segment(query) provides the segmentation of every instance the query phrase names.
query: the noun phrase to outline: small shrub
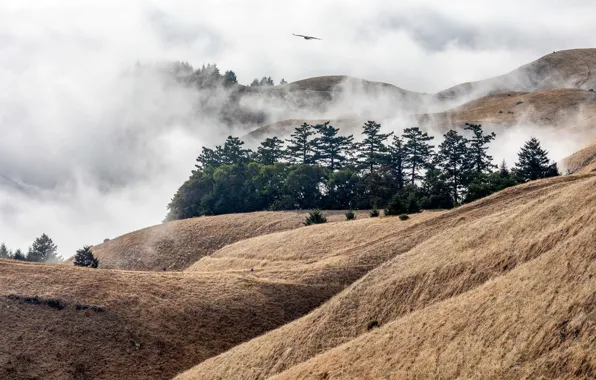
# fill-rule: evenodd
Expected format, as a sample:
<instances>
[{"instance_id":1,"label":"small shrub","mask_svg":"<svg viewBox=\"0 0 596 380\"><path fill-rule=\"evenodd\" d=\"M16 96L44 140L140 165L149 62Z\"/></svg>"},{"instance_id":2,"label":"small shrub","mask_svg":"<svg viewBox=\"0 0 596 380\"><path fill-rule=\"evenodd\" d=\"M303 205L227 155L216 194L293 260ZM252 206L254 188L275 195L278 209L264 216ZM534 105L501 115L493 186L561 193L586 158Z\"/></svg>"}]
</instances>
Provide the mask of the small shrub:
<instances>
[{"instance_id":1,"label":"small shrub","mask_svg":"<svg viewBox=\"0 0 596 380\"><path fill-rule=\"evenodd\" d=\"M377 207L375 205L372 210L369 211L369 214L371 218L376 217L378 217L380 213Z\"/></svg>"},{"instance_id":2,"label":"small shrub","mask_svg":"<svg viewBox=\"0 0 596 380\"><path fill-rule=\"evenodd\" d=\"M102 241L105 243L111 240L108 238L106 238Z\"/></svg>"},{"instance_id":3,"label":"small shrub","mask_svg":"<svg viewBox=\"0 0 596 380\"><path fill-rule=\"evenodd\" d=\"M518 105L523 104L523 101L519 101L515 104Z\"/></svg>"},{"instance_id":4,"label":"small shrub","mask_svg":"<svg viewBox=\"0 0 596 380\"><path fill-rule=\"evenodd\" d=\"M379 322L375 320L371 321L370 321L367 326L367 330L369 331L380 326Z\"/></svg>"},{"instance_id":5,"label":"small shrub","mask_svg":"<svg viewBox=\"0 0 596 380\"><path fill-rule=\"evenodd\" d=\"M400 220L404 221L409 219L409 216L406 214L401 214L399 217Z\"/></svg>"},{"instance_id":6,"label":"small shrub","mask_svg":"<svg viewBox=\"0 0 596 380\"><path fill-rule=\"evenodd\" d=\"M346 219L347 220L352 220L356 219L356 215L354 211L352 210L350 210L345 213Z\"/></svg>"},{"instance_id":7,"label":"small shrub","mask_svg":"<svg viewBox=\"0 0 596 380\"><path fill-rule=\"evenodd\" d=\"M309 226L309 225L326 223L328 219L324 216L320 210L317 209L310 212L304 223L304 225Z\"/></svg>"}]
</instances>

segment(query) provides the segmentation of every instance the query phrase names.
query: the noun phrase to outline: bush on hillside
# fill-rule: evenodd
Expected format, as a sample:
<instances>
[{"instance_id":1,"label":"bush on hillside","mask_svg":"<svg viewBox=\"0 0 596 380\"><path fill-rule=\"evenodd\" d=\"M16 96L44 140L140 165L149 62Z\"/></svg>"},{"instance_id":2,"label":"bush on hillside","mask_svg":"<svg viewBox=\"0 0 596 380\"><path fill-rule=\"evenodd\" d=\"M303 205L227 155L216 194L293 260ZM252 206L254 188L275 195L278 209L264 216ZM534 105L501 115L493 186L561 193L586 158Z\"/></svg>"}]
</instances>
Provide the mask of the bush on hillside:
<instances>
[{"instance_id":1,"label":"bush on hillside","mask_svg":"<svg viewBox=\"0 0 596 380\"><path fill-rule=\"evenodd\" d=\"M347 220L352 220L356 219L356 215L354 211L352 210L348 210L345 215Z\"/></svg>"},{"instance_id":2,"label":"bush on hillside","mask_svg":"<svg viewBox=\"0 0 596 380\"><path fill-rule=\"evenodd\" d=\"M408 211L407 210L403 203L400 195L396 194L396 195L392 197L389 203L385 209L384 208L384 213L386 216L395 215L399 215L404 213Z\"/></svg>"},{"instance_id":3,"label":"bush on hillside","mask_svg":"<svg viewBox=\"0 0 596 380\"><path fill-rule=\"evenodd\" d=\"M98 268L99 260L95 258L89 246L85 246L81 249L77 250L74 261L74 265L77 266L94 268Z\"/></svg>"},{"instance_id":4,"label":"bush on hillside","mask_svg":"<svg viewBox=\"0 0 596 380\"><path fill-rule=\"evenodd\" d=\"M304 225L308 226L309 225L326 223L328 219L324 216L320 210L317 209L310 212L304 223Z\"/></svg>"},{"instance_id":5,"label":"bush on hillside","mask_svg":"<svg viewBox=\"0 0 596 380\"><path fill-rule=\"evenodd\" d=\"M378 217L380 213L377 207L375 205L372 210L369 211L369 214L371 218L374 217Z\"/></svg>"},{"instance_id":6,"label":"bush on hillside","mask_svg":"<svg viewBox=\"0 0 596 380\"><path fill-rule=\"evenodd\" d=\"M399 217L400 220L404 221L409 219L409 216L406 214L401 214Z\"/></svg>"}]
</instances>

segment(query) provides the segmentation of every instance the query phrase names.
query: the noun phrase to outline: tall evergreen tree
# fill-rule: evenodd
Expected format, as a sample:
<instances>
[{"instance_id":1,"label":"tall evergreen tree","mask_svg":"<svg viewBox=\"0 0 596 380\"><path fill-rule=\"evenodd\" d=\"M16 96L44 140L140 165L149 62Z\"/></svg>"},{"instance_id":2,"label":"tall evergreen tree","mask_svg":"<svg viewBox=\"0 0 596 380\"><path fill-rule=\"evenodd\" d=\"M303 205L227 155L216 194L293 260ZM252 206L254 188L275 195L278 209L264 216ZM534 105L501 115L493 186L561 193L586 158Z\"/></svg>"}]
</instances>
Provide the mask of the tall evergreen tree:
<instances>
[{"instance_id":1,"label":"tall evergreen tree","mask_svg":"<svg viewBox=\"0 0 596 380\"><path fill-rule=\"evenodd\" d=\"M394 178L397 184L398 189L402 189L404 186L404 162L405 154L403 140L398 136L394 136L392 144L389 146L390 162L390 168Z\"/></svg>"},{"instance_id":2,"label":"tall evergreen tree","mask_svg":"<svg viewBox=\"0 0 596 380\"><path fill-rule=\"evenodd\" d=\"M286 156L291 163L310 164L314 162L313 144L312 137L315 133L313 127L307 123L304 123L300 126L295 128L294 134L291 134L291 139L287 140L288 144L286 148Z\"/></svg>"},{"instance_id":3,"label":"tall evergreen tree","mask_svg":"<svg viewBox=\"0 0 596 380\"><path fill-rule=\"evenodd\" d=\"M403 137L405 141L403 149L404 149L404 168L409 171L409 181L413 186L417 180L422 180L424 177L419 173L430 163L433 153L433 148L435 147L427 142L434 139L434 137L430 136L425 132L423 132L417 127L412 128L407 128L404 130Z\"/></svg>"},{"instance_id":4,"label":"tall evergreen tree","mask_svg":"<svg viewBox=\"0 0 596 380\"><path fill-rule=\"evenodd\" d=\"M284 78L282 78L280 82L280 86L281 85L287 84L287 80L286 82Z\"/></svg>"},{"instance_id":5,"label":"tall evergreen tree","mask_svg":"<svg viewBox=\"0 0 596 380\"><path fill-rule=\"evenodd\" d=\"M557 165L556 163L550 163L548 156L548 152L541 147L539 142L540 141L533 137L525 143L518 155L519 160L515 165L514 172L519 179L523 182L531 181L537 179L551 177L559 175Z\"/></svg>"},{"instance_id":6,"label":"tall evergreen tree","mask_svg":"<svg viewBox=\"0 0 596 380\"><path fill-rule=\"evenodd\" d=\"M27 260L34 262L43 262L54 263L62 260L57 253L57 247L54 243L52 239L50 238L44 233L40 237L36 238L31 246L27 255Z\"/></svg>"},{"instance_id":7,"label":"tall evergreen tree","mask_svg":"<svg viewBox=\"0 0 596 380\"><path fill-rule=\"evenodd\" d=\"M225 86L230 86L238 83L236 75L234 72L234 71L229 70L228 72L227 70L223 76L223 82Z\"/></svg>"},{"instance_id":8,"label":"tall evergreen tree","mask_svg":"<svg viewBox=\"0 0 596 380\"><path fill-rule=\"evenodd\" d=\"M23 261L27 260L27 259L24 253L22 253L21 249L16 249L13 256L11 257L15 260Z\"/></svg>"},{"instance_id":9,"label":"tall evergreen tree","mask_svg":"<svg viewBox=\"0 0 596 380\"><path fill-rule=\"evenodd\" d=\"M460 196L464 186L464 182L467 177L468 157L467 139L460 135L455 130L451 130L444 136L444 140L439 146L437 157L438 164L442 168L446 175L446 181L449 185L453 199L455 204L459 204Z\"/></svg>"},{"instance_id":10,"label":"tall evergreen tree","mask_svg":"<svg viewBox=\"0 0 596 380\"><path fill-rule=\"evenodd\" d=\"M8 258L10 257L9 252L5 244L3 243L1 244L0 245L0 258Z\"/></svg>"},{"instance_id":11,"label":"tall evergreen tree","mask_svg":"<svg viewBox=\"0 0 596 380\"><path fill-rule=\"evenodd\" d=\"M89 246L85 246L81 249L77 250L74 259L74 265L84 267L97 268L99 264L99 259L95 258Z\"/></svg>"},{"instance_id":12,"label":"tall evergreen tree","mask_svg":"<svg viewBox=\"0 0 596 380\"><path fill-rule=\"evenodd\" d=\"M387 164L389 158L388 149L384 142L393 134L393 132L386 134L380 133L381 125L373 121L367 121L363 127L362 133L365 137L363 141L358 144L359 156L361 165L372 173L376 167Z\"/></svg>"},{"instance_id":13,"label":"tall evergreen tree","mask_svg":"<svg viewBox=\"0 0 596 380\"><path fill-rule=\"evenodd\" d=\"M472 174L477 175L488 172L497 167L497 166L492 163L492 157L487 152L489 143L494 140L496 136L494 132L487 135L485 135L480 124L472 124L466 123L464 129L472 132L473 136L469 139L468 152L470 168Z\"/></svg>"},{"instance_id":14,"label":"tall evergreen tree","mask_svg":"<svg viewBox=\"0 0 596 380\"><path fill-rule=\"evenodd\" d=\"M341 169L346 159L346 151L352 147L353 143L353 135L347 136L342 136L338 135L339 128L335 128L327 122L325 123L314 127L319 136L313 140L314 160L316 162L321 162L332 170Z\"/></svg>"},{"instance_id":15,"label":"tall evergreen tree","mask_svg":"<svg viewBox=\"0 0 596 380\"><path fill-rule=\"evenodd\" d=\"M250 85L251 87L255 87L260 86L260 82L259 81L256 77L251 83Z\"/></svg>"},{"instance_id":16,"label":"tall evergreen tree","mask_svg":"<svg viewBox=\"0 0 596 380\"><path fill-rule=\"evenodd\" d=\"M202 147L202 153L197 157L195 166L200 170L204 170L208 167L217 167L222 164L220 155L221 147L217 147L220 149L211 149L206 147Z\"/></svg>"},{"instance_id":17,"label":"tall evergreen tree","mask_svg":"<svg viewBox=\"0 0 596 380\"><path fill-rule=\"evenodd\" d=\"M282 159L284 155L283 147L284 141L276 137L271 138L266 138L257 149L257 159L259 163L266 165L273 165L278 162Z\"/></svg>"},{"instance_id":18,"label":"tall evergreen tree","mask_svg":"<svg viewBox=\"0 0 596 380\"><path fill-rule=\"evenodd\" d=\"M242 148L244 142L236 137L228 136L224 144L223 148L221 148L220 159L222 163L227 165L240 164L244 164L248 162L250 157L250 151Z\"/></svg>"}]
</instances>

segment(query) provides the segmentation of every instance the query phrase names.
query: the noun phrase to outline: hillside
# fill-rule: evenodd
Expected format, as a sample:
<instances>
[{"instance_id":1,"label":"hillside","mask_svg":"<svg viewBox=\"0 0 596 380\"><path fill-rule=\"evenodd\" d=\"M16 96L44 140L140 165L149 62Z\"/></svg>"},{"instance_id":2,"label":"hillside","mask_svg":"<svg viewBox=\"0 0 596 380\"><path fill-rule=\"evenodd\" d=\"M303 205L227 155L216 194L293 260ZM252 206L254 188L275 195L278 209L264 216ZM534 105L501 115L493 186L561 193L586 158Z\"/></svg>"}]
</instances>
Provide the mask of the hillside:
<instances>
[{"instance_id":1,"label":"hillside","mask_svg":"<svg viewBox=\"0 0 596 380\"><path fill-rule=\"evenodd\" d=\"M509 73L493 78L480 81L463 83L442 91L435 95L440 99L451 99L460 97L475 98L499 92L522 91L524 92L556 88L578 88L587 90L591 88L596 89L596 76L592 74L592 70L596 68L596 49L574 49L570 50L557 51L542 57Z\"/></svg>"},{"instance_id":2,"label":"hillside","mask_svg":"<svg viewBox=\"0 0 596 380\"><path fill-rule=\"evenodd\" d=\"M252 237L290 229L302 227L307 211L296 211L294 212L262 212L194 218L170 222L150 227L129 233L93 247L92 251L99 259L101 269L147 270L151 271L176 270L183 270L201 258L229 244ZM339 221L345 219L342 211L328 212L331 221Z\"/></svg>"},{"instance_id":3,"label":"hillside","mask_svg":"<svg viewBox=\"0 0 596 380\"><path fill-rule=\"evenodd\" d=\"M428 220L426 224L434 224L434 234L397 254L396 246L381 238L374 255L384 255L390 260L365 275L332 299L306 316L200 364L176 379L266 379L277 374L279 378L337 379L376 378L525 378L537 373L546 378L588 378L596 373L595 342L596 310L596 269L592 247L596 229L596 176L567 176L518 186ZM406 229L393 235L397 243L413 231Z\"/></svg>"},{"instance_id":4,"label":"hillside","mask_svg":"<svg viewBox=\"0 0 596 380\"><path fill-rule=\"evenodd\" d=\"M340 290L328 284L317 286L264 281L250 276L247 270L245 276L217 274L134 272L79 268L61 265L44 265L0 260L0 320L4 327L0 339L0 379L140 379L167 379L201 361L303 315Z\"/></svg>"},{"instance_id":5,"label":"hillside","mask_svg":"<svg viewBox=\"0 0 596 380\"><path fill-rule=\"evenodd\" d=\"M564 159L563 164L565 168L570 170L571 172L580 174L587 173L596 172L596 145L591 145L579 151Z\"/></svg>"},{"instance_id":6,"label":"hillside","mask_svg":"<svg viewBox=\"0 0 596 380\"><path fill-rule=\"evenodd\" d=\"M472 101L450 110L440 113L416 115L416 119L421 126L429 127L433 126L445 131L462 125L466 122L487 125L495 125L508 127L515 125L533 125L543 127L555 127L559 130L565 130L569 133L586 134L596 136L596 92L577 89L552 89L533 92L504 92L483 97Z\"/></svg>"}]
</instances>

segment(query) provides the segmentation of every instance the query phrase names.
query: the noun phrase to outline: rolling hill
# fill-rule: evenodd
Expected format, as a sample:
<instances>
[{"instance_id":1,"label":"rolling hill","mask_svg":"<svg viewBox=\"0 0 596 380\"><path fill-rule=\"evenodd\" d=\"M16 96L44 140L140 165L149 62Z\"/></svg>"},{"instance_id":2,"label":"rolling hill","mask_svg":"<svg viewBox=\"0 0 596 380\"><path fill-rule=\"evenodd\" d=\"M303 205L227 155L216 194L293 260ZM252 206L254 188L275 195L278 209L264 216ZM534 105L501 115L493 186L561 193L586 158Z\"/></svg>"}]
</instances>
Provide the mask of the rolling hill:
<instances>
[{"instance_id":1,"label":"rolling hill","mask_svg":"<svg viewBox=\"0 0 596 380\"><path fill-rule=\"evenodd\" d=\"M246 275L138 272L77 268L72 266L35 264L0 260L0 319L4 328L0 338L0 379L140 379L167 379L203 360L294 319L313 309L338 291L333 285L307 285L265 281Z\"/></svg>"},{"instance_id":2,"label":"rolling hill","mask_svg":"<svg viewBox=\"0 0 596 380\"><path fill-rule=\"evenodd\" d=\"M302 227L308 211L291 211L289 212L262 212L194 218L170 222L150 227L129 233L93 247L92 251L99 259L101 269L116 269L149 271L182 270L193 264L202 257L208 255L229 244L252 237L275 232ZM342 211L328 212L330 221L340 221L345 219Z\"/></svg>"},{"instance_id":3,"label":"rolling hill","mask_svg":"<svg viewBox=\"0 0 596 380\"><path fill-rule=\"evenodd\" d=\"M591 145L566 158L563 162L565 169L569 169L571 172L580 174L587 173L596 172L596 145Z\"/></svg>"},{"instance_id":4,"label":"rolling hill","mask_svg":"<svg viewBox=\"0 0 596 380\"><path fill-rule=\"evenodd\" d=\"M452 220L441 228L435 226L433 235L395 255L395 247L383 241L376 250L386 249L387 261L365 275L332 299L306 316L200 364L176 379L216 379L319 378L323 379L388 378L523 378L538 372L546 378L587 378L596 372L596 342L593 338L596 324L595 265L592 243L595 235L596 176L568 176L535 182L509 189L485 199L438 216L427 223ZM404 237L412 231L403 230Z\"/></svg>"}]
</instances>

